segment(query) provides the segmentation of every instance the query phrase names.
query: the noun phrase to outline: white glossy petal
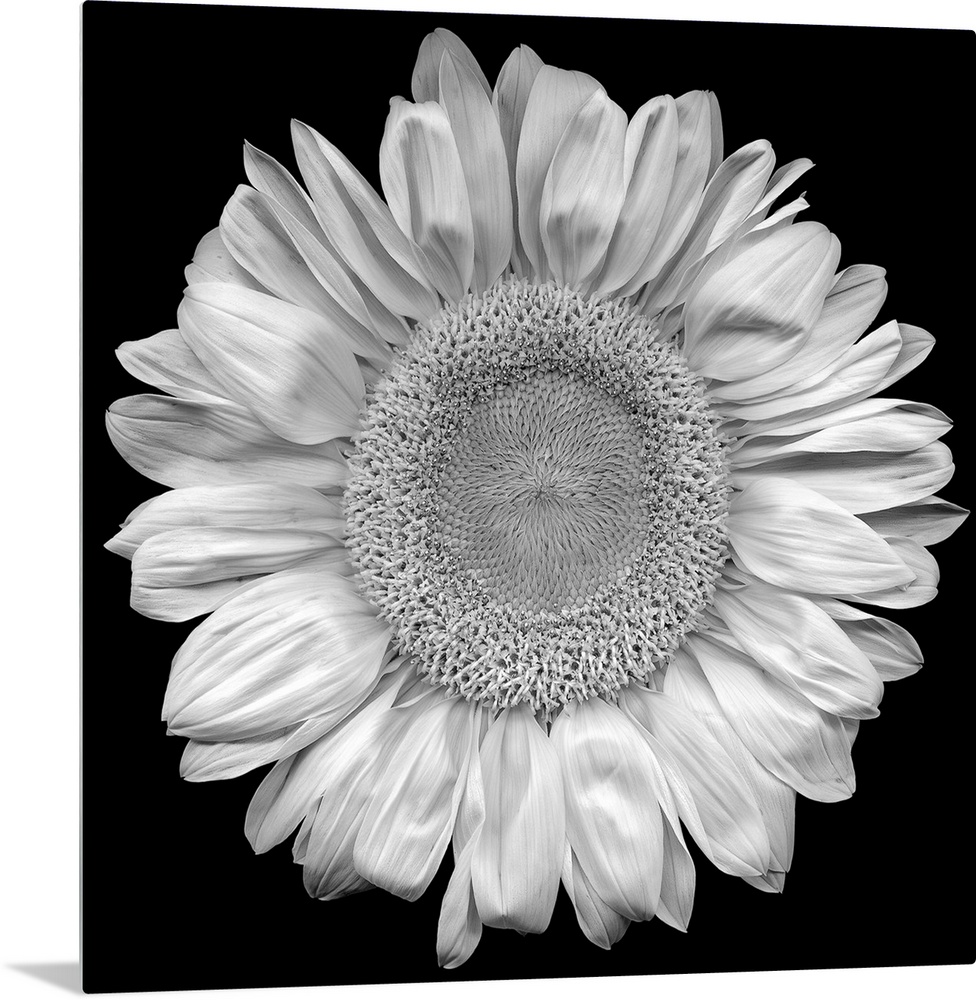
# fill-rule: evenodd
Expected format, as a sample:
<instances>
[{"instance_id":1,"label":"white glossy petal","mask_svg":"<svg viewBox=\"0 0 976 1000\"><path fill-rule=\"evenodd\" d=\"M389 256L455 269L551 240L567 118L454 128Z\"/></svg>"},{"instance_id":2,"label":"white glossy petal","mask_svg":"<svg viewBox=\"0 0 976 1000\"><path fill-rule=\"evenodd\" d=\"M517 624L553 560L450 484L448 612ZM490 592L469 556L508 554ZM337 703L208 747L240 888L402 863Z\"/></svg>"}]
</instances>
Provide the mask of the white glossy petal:
<instances>
[{"instance_id":1,"label":"white glossy petal","mask_svg":"<svg viewBox=\"0 0 976 1000\"><path fill-rule=\"evenodd\" d=\"M818 707L835 715L856 718L876 718L882 694L882 683L870 661L845 635L826 613L809 600L758 582L736 592L716 591L713 608L726 623L744 651L774 678L796 690Z\"/></svg>"},{"instance_id":2,"label":"white glossy petal","mask_svg":"<svg viewBox=\"0 0 976 1000\"><path fill-rule=\"evenodd\" d=\"M246 406L279 436L300 444L317 444L339 436L348 436L357 428L364 399L364 384L349 340L316 313L264 294L219 283L193 285L186 289L179 313L180 331L196 354L232 398Z\"/></svg>"},{"instance_id":3,"label":"white glossy petal","mask_svg":"<svg viewBox=\"0 0 976 1000\"><path fill-rule=\"evenodd\" d=\"M793 357L772 369L752 378L714 386L710 390L710 397L723 400L748 400L784 390L836 363L877 316L887 294L884 269L869 265L855 265L840 272L828 293L822 310L810 337Z\"/></svg>"},{"instance_id":4,"label":"white glossy petal","mask_svg":"<svg viewBox=\"0 0 976 1000\"><path fill-rule=\"evenodd\" d=\"M385 770L376 778L370 804L363 819L354 847L354 863L357 871L371 883L405 899L412 900L420 897L434 876L450 840L458 804L455 792L470 744L474 707L463 700L442 698L432 701L427 712L410 726Z\"/></svg>"},{"instance_id":5,"label":"white glossy petal","mask_svg":"<svg viewBox=\"0 0 976 1000\"><path fill-rule=\"evenodd\" d=\"M923 546L908 538L893 536L885 539L890 548L913 572L914 578L907 588L893 587L874 591L862 590L855 594L841 594L842 598L889 608L907 608L916 607L929 602L937 596L940 573L936 559Z\"/></svg>"},{"instance_id":6,"label":"white glossy petal","mask_svg":"<svg viewBox=\"0 0 976 1000\"><path fill-rule=\"evenodd\" d=\"M935 442L915 450L903 452L862 452L801 455L768 461L759 466L732 470L732 486L744 490L770 477L789 479L809 490L818 492L835 504L854 514L872 511L886 506L907 504L931 495L946 485L954 473L951 451L941 442Z\"/></svg>"},{"instance_id":7,"label":"white glossy petal","mask_svg":"<svg viewBox=\"0 0 976 1000\"><path fill-rule=\"evenodd\" d=\"M505 709L490 726L480 751L485 797L485 819L472 860L472 880L480 919L489 926L514 928L523 932L541 933L548 926L557 893L565 838L565 819L562 783L556 752L527 705Z\"/></svg>"},{"instance_id":8,"label":"white glossy petal","mask_svg":"<svg viewBox=\"0 0 976 1000\"><path fill-rule=\"evenodd\" d=\"M678 147L678 115L674 100L668 95L651 100L641 107L631 120L627 128L625 143L624 168L627 185L625 199L618 216L605 261L595 291L609 292L626 284L634 275L647 256L658 234L666 206L676 163Z\"/></svg>"},{"instance_id":9,"label":"white glossy petal","mask_svg":"<svg viewBox=\"0 0 976 1000\"><path fill-rule=\"evenodd\" d=\"M459 300L469 288L474 268L474 236L471 210L461 160L448 117L443 107L432 101L416 105L395 97L391 103L380 151L380 175L384 192L394 218L404 233L421 249L431 269L431 279L441 294L451 301Z\"/></svg>"},{"instance_id":10,"label":"white glossy petal","mask_svg":"<svg viewBox=\"0 0 976 1000\"><path fill-rule=\"evenodd\" d=\"M580 865L575 854L567 841L562 870L562 883L573 904L579 925L588 940L604 950L608 950L621 939L631 921L610 908L596 891Z\"/></svg>"},{"instance_id":11,"label":"white glossy petal","mask_svg":"<svg viewBox=\"0 0 976 1000\"><path fill-rule=\"evenodd\" d=\"M871 661L882 680L886 683L913 675L922 667L924 658L919 645L907 630L895 623L879 617L870 616L862 620L838 623L846 635Z\"/></svg>"},{"instance_id":12,"label":"white glossy petal","mask_svg":"<svg viewBox=\"0 0 976 1000\"><path fill-rule=\"evenodd\" d=\"M376 619L372 607L357 596L351 583L333 574L297 574L267 578L222 606L195 630L175 657L163 710L173 732L203 740L240 740L317 716L328 716L338 723L364 700L382 675L390 631Z\"/></svg>"},{"instance_id":13,"label":"white glossy petal","mask_svg":"<svg viewBox=\"0 0 976 1000\"><path fill-rule=\"evenodd\" d=\"M706 92L694 91L682 95L674 101L678 117L678 135L677 152L665 209L655 238L646 257L634 276L620 292L621 296L632 294L650 279L654 279L684 240L697 214L702 194L709 174L712 143L710 100Z\"/></svg>"},{"instance_id":14,"label":"white glossy petal","mask_svg":"<svg viewBox=\"0 0 976 1000\"><path fill-rule=\"evenodd\" d=\"M796 416L792 422L773 427L759 434L740 435L740 441L751 446L753 441L762 442L758 457L771 457L765 450L780 445L804 445L810 435L819 435L806 450L811 451L870 450L866 448L848 448L850 444L871 445L877 450L911 450L925 445L940 436L952 425L950 419L936 408L907 400L878 397L872 397L836 407L813 410ZM892 413L891 420L879 420L879 415ZM891 434L883 434L885 425L891 425ZM792 442L794 437L805 441Z\"/></svg>"},{"instance_id":15,"label":"white glossy petal","mask_svg":"<svg viewBox=\"0 0 976 1000\"><path fill-rule=\"evenodd\" d=\"M246 142L245 147L245 170L251 184L269 199L270 207L297 247L310 271L334 299L366 328L373 329L389 343L405 343L407 331L402 317L392 312L378 299L326 235L320 224L312 201L289 172L269 156Z\"/></svg>"},{"instance_id":16,"label":"white glossy petal","mask_svg":"<svg viewBox=\"0 0 976 1000\"><path fill-rule=\"evenodd\" d=\"M487 96L491 96L491 89L485 76L473 54L461 38L448 29L438 28L425 37L421 44L412 77L412 94L415 102L435 101L439 100L439 73L445 53L449 53L455 62L464 67Z\"/></svg>"},{"instance_id":17,"label":"white glossy petal","mask_svg":"<svg viewBox=\"0 0 976 1000\"><path fill-rule=\"evenodd\" d=\"M490 286L507 266L511 255L513 234L513 212L509 167L498 121L484 88L471 70L445 52L440 67L440 103L446 110L461 162L473 228L474 254L473 291L482 291Z\"/></svg>"},{"instance_id":18,"label":"white glossy petal","mask_svg":"<svg viewBox=\"0 0 976 1000\"><path fill-rule=\"evenodd\" d=\"M361 298L336 261L325 248L303 225L269 197L245 185L240 185L221 216L221 231L225 242L242 265L261 277L262 284L277 297L317 313L333 335L361 357L387 362L391 356L388 348L375 334Z\"/></svg>"},{"instance_id":19,"label":"white glossy petal","mask_svg":"<svg viewBox=\"0 0 976 1000\"><path fill-rule=\"evenodd\" d=\"M274 529L284 528L327 533L342 532L345 522L338 499L323 496L312 488L285 483L250 483L237 485L191 487L169 491L141 504L127 516L120 530L106 545L109 550L130 559L141 544L154 535L180 528L211 526Z\"/></svg>"},{"instance_id":20,"label":"white glossy petal","mask_svg":"<svg viewBox=\"0 0 976 1000\"><path fill-rule=\"evenodd\" d=\"M526 269L530 275L545 278L549 275L540 226L540 214L544 185L554 153L567 126L578 110L599 87L598 82L586 74L558 69L544 64L535 76L524 111L516 159L516 190L518 206L518 229L526 257Z\"/></svg>"},{"instance_id":21,"label":"white glossy petal","mask_svg":"<svg viewBox=\"0 0 976 1000\"><path fill-rule=\"evenodd\" d=\"M696 872L694 863L687 848L668 823L664 823L665 842L661 894L656 916L670 926L683 932L687 932L692 912L696 881Z\"/></svg>"},{"instance_id":22,"label":"white glossy petal","mask_svg":"<svg viewBox=\"0 0 976 1000\"><path fill-rule=\"evenodd\" d=\"M763 871L768 863L769 843L759 808L745 780L722 747L699 720L681 704L659 692L632 687L621 692L620 704L624 711L665 747L672 757L688 787L700 824L699 829L682 814L688 828L706 854L721 870L734 875L745 875ZM678 796L678 810L682 813L682 800Z\"/></svg>"},{"instance_id":23,"label":"white glossy petal","mask_svg":"<svg viewBox=\"0 0 976 1000\"><path fill-rule=\"evenodd\" d=\"M924 546L933 545L950 537L969 515L969 510L935 496L930 496L902 506L859 514L860 518L881 535L907 537Z\"/></svg>"},{"instance_id":24,"label":"white glossy petal","mask_svg":"<svg viewBox=\"0 0 976 1000\"><path fill-rule=\"evenodd\" d=\"M194 782L230 779L244 774L258 767L276 760L281 756L281 749L298 726L293 726L244 740L229 742L205 742L188 740L180 764L180 776L189 781Z\"/></svg>"},{"instance_id":25,"label":"white glossy petal","mask_svg":"<svg viewBox=\"0 0 976 1000\"><path fill-rule=\"evenodd\" d=\"M898 324L892 321L864 337L845 351L829 366L790 388L788 392L774 393L765 399L738 404L722 403L722 409L727 415L743 422L741 433L759 433L783 426L790 427L795 421L810 418L839 407L847 406L872 395L897 359L902 348L902 340Z\"/></svg>"},{"instance_id":26,"label":"white glossy petal","mask_svg":"<svg viewBox=\"0 0 976 1000\"><path fill-rule=\"evenodd\" d=\"M685 309L685 354L692 368L702 376L727 381L754 376L784 362L798 351L811 334L831 285L840 247L824 227L811 223L802 223L776 231L738 256L691 294Z\"/></svg>"},{"instance_id":27,"label":"white glossy petal","mask_svg":"<svg viewBox=\"0 0 976 1000\"><path fill-rule=\"evenodd\" d=\"M149 479L170 487L248 483L263 479L323 487L343 484L348 474L345 460L333 441L311 446L295 444L273 433L246 408L234 402L177 399L164 396L142 395L122 398L111 405L105 417L111 441L126 461Z\"/></svg>"},{"instance_id":28,"label":"white glossy petal","mask_svg":"<svg viewBox=\"0 0 976 1000\"><path fill-rule=\"evenodd\" d=\"M365 768L368 762L380 756L388 733L391 739L399 733L400 717L389 712L407 671L386 675L360 708L310 744L279 762L262 781L251 800L245 822L245 833L255 853L264 853L283 841L299 824L327 789L335 789Z\"/></svg>"},{"instance_id":29,"label":"white glossy petal","mask_svg":"<svg viewBox=\"0 0 976 1000\"><path fill-rule=\"evenodd\" d=\"M951 428L951 421L938 409L924 404L875 397L824 415L818 421L828 425L808 433L795 429L795 434L758 435L744 439L730 457L735 467L757 466L781 459L829 453L838 454L857 452L909 452L922 448L938 439Z\"/></svg>"},{"instance_id":30,"label":"white glossy petal","mask_svg":"<svg viewBox=\"0 0 976 1000\"><path fill-rule=\"evenodd\" d=\"M523 45L513 51L503 65L498 77L492 97L493 110L498 120L507 160L512 206L512 234L513 238L512 261L515 272L520 276L525 274L525 260L519 232L519 214L516 190L516 161L525 110L534 81L543 64L538 55L528 46Z\"/></svg>"},{"instance_id":31,"label":"white glossy petal","mask_svg":"<svg viewBox=\"0 0 976 1000\"><path fill-rule=\"evenodd\" d=\"M570 120L556 148L543 185L539 219L542 244L555 282L560 286L579 287L602 264L625 194L624 167L624 143L627 125L626 113L601 90L595 91Z\"/></svg>"},{"instance_id":32,"label":"white glossy petal","mask_svg":"<svg viewBox=\"0 0 976 1000\"><path fill-rule=\"evenodd\" d=\"M723 713L748 749L763 766L803 795L818 801L836 801L850 797L854 790L854 775L849 741L840 719L813 706L809 701L773 679L742 652L695 636L688 644L712 688Z\"/></svg>"},{"instance_id":33,"label":"white glossy petal","mask_svg":"<svg viewBox=\"0 0 976 1000\"><path fill-rule=\"evenodd\" d=\"M789 590L831 594L906 586L915 575L875 532L837 504L812 489L788 479L759 477L733 498L728 521L729 534L737 562L766 582Z\"/></svg>"},{"instance_id":34,"label":"white glossy petal","mask_svg":"<svg viewBox=\"0 0 976 1000\"><path fill-rule=\"evenodd\" d=\"M657 769L648 746L632 723L620 710L595 697L583 703L567 705L553 723L552 736L562 768L566 799L566 835L595 891L612 909L631 920L648 920L654 916L660 897L664 847L663 819L659 799L661 793L655 775Z\"/></svg>"},{"instance_id":35,"label":"white glossy petal","mask_svg":"<svg viewBox=\"0 0 976 1000\"><path fill-rule=\"evenodd\" d=\"M439 965L446 968L454 968L464 963L474 951L481 937L483 924L477 909L471 875L472 858L478 843L485 818L485 796L480 757L479 744L482 718L476 717L464 772L458 782L460 798L454 837L454 867L442 902L437 929L437 955Z\"/></svg>"},{"instance_id":36,"label":"white glossy petal","mask_svg":"<svg viewBox=\"0 0 976 1000\"><path fill-rule=\"evenodd\" d=\"M188 399L210 400L226 398L226 392L208 371L186 343L178 329L163 331L143 340L124 342L115 352L123 368L136 378L172 395Z\"/></svg>"},{"instance_id":37,"label":"white glossy petal","mask_svg":"<svg viewBox=\"0 0 976 1000\"><path fill-rule=\"evenodd\" d=\"M652 290L642 300L644 311L654 314L682 297L679 290L684 288L707 256L731 236L753 211L764 191L775 161L771 145L764 140L758 140L738 150L722 163L706 187L695 220L679 250L655 278Z\"/></svg>"},{"instance_id":38,"label":"white glossy petal","mask_svg":"<svg viewBox=\"0 0 976 1000\"><path fill-rule=\"evenodd\" d=\"M184 621L211 610L245 581L292 567L323 551L340 547L339 541L321 532L287 529L265 529L246 527L193 527L175 529L155 534L141 545L132 557L131 607L140 613L159 620Z\"/></svg>"},{"instance_id":39,"label":"white glossy petal","mask_svg":"<svg viewBox=\"0 0 976 1000\"><path fill-rule=\"evenodd\" d=\"M761 812L769 840L771 866L784 871L789 869L793 851L796 794L794 789L763 767L746 747L723 712L699 665L683 647L675 656L664 677L662 689L667 696L685 706L721 745L745 780Z\"/></svg>"},{"instance_id":40,"label":"white glossy petal","mask_svg":"<svg viewBox=\"0 0 976 1000\"><path fill-rule=\"evenodd\" d=\"M422 320L436 312L440 305L425 264L418 259L417 249L397 225L389 209L350 161L316 131L298 122L293 122L292 132L298 164L312 198L322 227L343 257L383 304L396 314Z\"/></svg>"},{"instance_id":41,"label":"white glossy petal","mask_svg":"<svg viewBox=\"0 0 976 1000\"><path fill-rule=\"evenodd\" d=\"M186 267L184 274L187 284L202 282L226 282L259 291L263 290L261 284L246 270L239 265L222 240L219 228L215 228L206 234L200 241L195 250L192 263Z\"/></svg>"}]
</instances>

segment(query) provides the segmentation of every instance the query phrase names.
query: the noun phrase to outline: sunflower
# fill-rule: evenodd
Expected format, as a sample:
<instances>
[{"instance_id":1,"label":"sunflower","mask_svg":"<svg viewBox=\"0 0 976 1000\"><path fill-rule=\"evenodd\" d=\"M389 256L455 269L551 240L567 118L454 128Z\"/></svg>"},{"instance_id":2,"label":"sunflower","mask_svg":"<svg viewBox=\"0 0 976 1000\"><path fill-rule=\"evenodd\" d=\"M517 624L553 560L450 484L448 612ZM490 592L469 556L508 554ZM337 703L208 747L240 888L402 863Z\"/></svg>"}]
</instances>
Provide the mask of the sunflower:
<instances>
[{"instance_id":1,"label":"sunflower","mask_svg":"<svg viewBox=\"0 0 976 1000\"><path fill-rule=\"evenodd\" d=\"M258 853L296 833L293 850L309 895L328 900L377 886L410 900L425 892L450 845L454 863L436 932L439 963L454 968L473 954L484 925L543 932L562 883L588 940L609 949L633 922L656 918L687 930L696 882L687 836L719 870L780 892L792 858L795 795L834 802L854 792L851 747L861 719L876 717L884 683L916 671L920 651L906 630L859 607L910 608L934 598L939 572L926 547L949 536L967 512L935 496L953 474L940 410L878 394L919 364L934 344L928 332L892 321L865 335L885 299L884 271L860 264L838 271L840 243L823 225L797 220L805 199L774 205L812 164L803 158L776 169L770 143L756 140L724 158L719 103L707 92L652 98L629 120L593 77L548 66L525 45L511 53L492 89L468 47L441 29L423 40L412 81L412 101L393 98L379 154L383 200L338 149L308 125L292 124L303 188L273 157L246 145L246 177L192 258L176 328L118 348L125 369L165 393L120 399L106 417L112 443L135 469L171 490L135 508L107 547L132 560L132 606L151 618L180 622L207 614L175 656L162 710L170 732L188 738L181 771L191 781L231 778L272 763L246 814L245 833Z\"/></svg>"}]
</instances>

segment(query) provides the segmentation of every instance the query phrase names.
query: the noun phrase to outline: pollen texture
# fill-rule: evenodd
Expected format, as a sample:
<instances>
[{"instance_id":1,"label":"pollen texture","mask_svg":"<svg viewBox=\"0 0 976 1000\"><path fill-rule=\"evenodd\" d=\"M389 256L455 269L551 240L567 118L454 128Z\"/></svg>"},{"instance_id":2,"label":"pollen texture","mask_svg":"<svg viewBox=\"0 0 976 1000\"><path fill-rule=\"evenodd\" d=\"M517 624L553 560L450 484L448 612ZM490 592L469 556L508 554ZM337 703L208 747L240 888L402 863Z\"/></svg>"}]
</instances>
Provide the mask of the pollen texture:
<instances>
[{"instance_id":1,"label":"pollen texture","mask_svg":"<svg viewBox=\"0 0 976 1000\"><path fill-rule=\"evenodd\" d=\"M482 294L468 296L421 326L373 389L358 437L345 499L349 544L367 596L423 673L455 694L498 708L525 702L549 715L571 699L610 697L632 680L643 681L671 655L687 632L699 626L726 554L725 524L729 493L725 446L708 411L701 384L672 344L659 341L655 325L623 303L587 298L565 289L508 278Z\"/></svg>"}]
</instances>

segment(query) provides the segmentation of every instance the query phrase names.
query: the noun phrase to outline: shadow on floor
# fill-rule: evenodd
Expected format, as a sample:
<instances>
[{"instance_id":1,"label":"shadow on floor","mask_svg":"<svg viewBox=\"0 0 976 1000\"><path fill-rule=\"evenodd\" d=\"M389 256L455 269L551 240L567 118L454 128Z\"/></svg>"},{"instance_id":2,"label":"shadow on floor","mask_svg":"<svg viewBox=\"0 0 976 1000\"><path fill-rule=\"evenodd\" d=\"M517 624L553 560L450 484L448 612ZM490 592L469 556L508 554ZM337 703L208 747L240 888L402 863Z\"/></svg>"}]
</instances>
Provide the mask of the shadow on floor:
<instances>
[{"instance_id":1,"label":"shadow on floor","mask_svg":"<svg viewBox=\"0 0 976 1000\"><path fill-rule=\"evenodd\" d=\"M80 964L76 962L41 962L37 963L22 963L12 964L8 967L75 994L82 994L81 985Z\"/></svg>"}]
</instances>

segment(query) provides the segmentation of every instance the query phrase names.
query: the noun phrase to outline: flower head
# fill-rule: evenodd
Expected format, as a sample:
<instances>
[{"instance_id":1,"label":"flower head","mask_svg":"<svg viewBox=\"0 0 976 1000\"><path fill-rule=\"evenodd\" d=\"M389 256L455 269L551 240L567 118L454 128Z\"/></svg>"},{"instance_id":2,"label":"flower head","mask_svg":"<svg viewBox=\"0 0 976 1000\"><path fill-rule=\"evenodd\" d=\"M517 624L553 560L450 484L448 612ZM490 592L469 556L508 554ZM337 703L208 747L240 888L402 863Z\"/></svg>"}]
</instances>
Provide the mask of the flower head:
<instances>
[{"instance_id":1,"label":"flower head","mask_svg":"<svg viewBox=\"0 0 976 1000\"><path fill-rule=\"evenodd\" d=\"M423 40L413 79L413 101L393 99L379 155L384 201L340 152L310 126L293 124L303 187L268 154L246 147L247 177L195 254L176 328L119 348L126 369L166 393L119 400L107 416L111 439L133 467L172 490L135 509L108 547L132 559L132 605L149 616L178 622L209 613L176 655L163 707L170 731L189 738L182 771L192 781L231 777L275 761L247 812L246 835L263 852L297 831L294 848L309 894L328 900L375 885L412 900L425 891L451 843L455 862L436 935L439 961L453 967L471 956L484 925L544 931L561 882L589 939L609 948L633 922L657 918L687 929L695 886L688 834L720 870L779 891L792 859L794 795L832 802L854 791L851 745L860 720L877 716L883 685L917 669L917 647L899 626L852 606L911 607L934 597L938 569L925 547L950 535L966 513L934 496L953 473L942 412L878 394L921 362L933 344L927 332L892 322L866 334L885 297L884 272L872 266L839 267L840 243L820 224L795 221L804 199L774 207L810 161L779 167L765 140L723 156L718 101L704 92L648 100L630 120L592 77L547 66L525 46L512 53L492 89L467 46L444 30Z\"/></svg>"}]
</instances>

